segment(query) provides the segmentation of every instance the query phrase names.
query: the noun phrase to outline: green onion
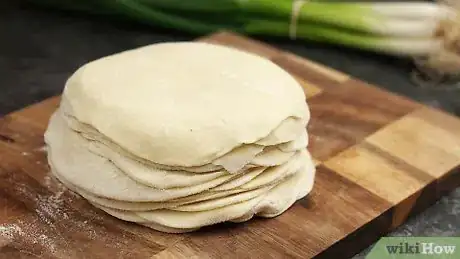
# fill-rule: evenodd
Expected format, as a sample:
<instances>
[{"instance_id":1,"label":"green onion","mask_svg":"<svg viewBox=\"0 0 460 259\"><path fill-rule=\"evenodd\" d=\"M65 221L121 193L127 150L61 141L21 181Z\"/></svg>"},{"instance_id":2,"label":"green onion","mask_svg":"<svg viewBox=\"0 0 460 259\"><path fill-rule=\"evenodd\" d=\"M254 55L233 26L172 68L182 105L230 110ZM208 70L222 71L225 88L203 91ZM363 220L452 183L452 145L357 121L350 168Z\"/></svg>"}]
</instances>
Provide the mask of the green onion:
<instances>
[{"instance_id":1,"label":"green onion","mask_svg":"<svg viewBox=\"0 0 460 259\"><path fill-rule=\"evenodd\" d=\"M400 56L423 56L433 51L438 50L443 46L441 40L432 38L407 38L383 37L379 35L371 34L361 34L350 32L346 30L335 27L330 27L310 23L299 25L297 31L297 37L318 42L326 42L332 44L340 43L341 45L380 52ZM245 26L245 30L250 34L255 35L265 35L269 34L279 36L286 36L290 26L289 23L281 21L254 20Z\"/></svg>"},{"instance_id":2,"label":"green onion","mask_svg":"<svg viewBox=\"0 0 460 259\"><path fill-rule=\"evenodd\" d=\"M142 3L148 6L161 9L179 11L200 12L220 12L218 13L227 12L231 12L238 11L239 9L238 1L232 0L169 0L138 0L138 2Z\"/></svg>"},{"instance_id":3,"label":"green onion","mask_svg":"<svg viewBox=\"0 0 460 259\"><path fill-rule=\"evenodd\" d=\"M133 19L140 22L200 35L214 32L223 29L249 35L287 37L292 36L292 29L296 28L294 33L297 40L307 40L339 45L392 55L403 56L416 59L417 64L434 67L441 72L460 74L460 65L454 67L451 62L443 68L439 64L448 56L452 56L454 61L460 60L460 20L459 16L460 4L451 4L455 0L445 0L441 3L423 2L347 2L305 1L298 10L293 10L293 0L115 0L60 0L28 0L69 9L90 10L95 13L105 12ZM291 22L294 11L296 15L295 28Z\"/></svg>"},{"instance_id":4,"label":"green onion","mask_svg":"<svg viewBox=\"0 0 460 259\"><path fill-rule=\"evenodd\" d=\"M412 36L416 37L431 36L437 28L439 20L456 14L449 9L439 5L423 3L346 3L324 2L307 2L302 7L299 13L298 21L321 23L358 31L379 34L394 36ZM292 1L282 1L254 0L252 1L247 1L244 9L254 13L271 13L275 17L289 21L289 18L292 14Z\"/></svg>"}]
</instances>

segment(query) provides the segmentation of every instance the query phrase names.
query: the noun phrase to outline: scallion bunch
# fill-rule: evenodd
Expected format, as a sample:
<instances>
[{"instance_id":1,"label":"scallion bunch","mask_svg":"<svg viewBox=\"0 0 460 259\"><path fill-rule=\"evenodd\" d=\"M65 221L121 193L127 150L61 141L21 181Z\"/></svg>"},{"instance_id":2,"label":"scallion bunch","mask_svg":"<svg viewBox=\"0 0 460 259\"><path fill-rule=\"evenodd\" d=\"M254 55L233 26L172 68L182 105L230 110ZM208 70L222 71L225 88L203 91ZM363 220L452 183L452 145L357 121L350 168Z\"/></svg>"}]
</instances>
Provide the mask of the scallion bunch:
<instances>
[{"instance_id":1,"label":"scallion bunch","mask_svg":"<svg viewBox=\"0 0 460 259\"><path fill-rule=\"evenodd\" d=\"M459 0L447 0L440 2L352 2L305 1L300 4L292 0L32 0L32 1L68 9L82 10L87 12L111 14L130 18L140 22L201 35L224 29L248 35L290 37L295 36L296 39L343 45L348 47L413 58L418 66L428 71L445 75L456 76L460 75L460 31ZM295 30L293 36L293 22Z\"/></svg>"}]
</instances>

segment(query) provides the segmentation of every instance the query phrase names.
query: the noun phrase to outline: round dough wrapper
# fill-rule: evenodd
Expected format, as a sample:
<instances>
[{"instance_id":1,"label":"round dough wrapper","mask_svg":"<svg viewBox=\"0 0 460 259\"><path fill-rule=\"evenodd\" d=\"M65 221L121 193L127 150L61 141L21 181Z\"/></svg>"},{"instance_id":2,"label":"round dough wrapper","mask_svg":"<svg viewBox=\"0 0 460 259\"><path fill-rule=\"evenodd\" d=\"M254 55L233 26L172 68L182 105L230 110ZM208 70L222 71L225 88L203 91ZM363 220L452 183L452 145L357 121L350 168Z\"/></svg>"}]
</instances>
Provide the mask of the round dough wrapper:
<instances>
[{"instance_id":1,"label":"round dough wrapper","mask_svg":"<svg viewBox=\"0 0 460 259\"><path fill-rule=\"evenodd\" d=\"M126 175L116 167L107 159L94 154L88 151L86 140L68 128L57 112L51 116L49 127L45 133L45 141L48 147L48 161L55 169L56 173L66 180L79 188L103 197L117 200L132 201L154 201L158 202L188 196L208 190L231 179L234 175L225 175L204 183L198 185L181 188L167 189L155 189L145 185L136 182Z\"/></svg>"},{"instance_id":2,"label":"round dough wrapper","mask_svg":"<svg viewBox=\"0 0 460 259\"><path fill-rule=\"evenodd\" d=\"M89 145L88 149L94 153L109 160L124 173L135 181L153 188L160 189L180 188L192 186L205 183L216 179L223 176L229 176L228 172L222 169L218 171L199 174L183 171L171 171L150 167L137 161L131 159L111 150L111 149L100 143L94 141L87 144Z\"/></svg>"},{"instance_id":3,"label":"round dough wrapper","mask_svg":"<svg viewBox=\"0 0 460 259\"><path fill-rule=\"evenodd\" d=\"M283 178L292 174L298 171L301 167L306 165L309 161L303 156L305 151L299 151L292 159L281 165L265 168L258 174L256 170L254 174L243 174L238 177L228 181L213 188L214 191L222 191L236 189L246 190L250 190L255 188L259 188L264 186L274 184L280 182Z\"/></svg>"},{"instance_id":4,"label":"round dough wrapper","mask_svg":"<svg viewBox=\"0 0 460 259\"><path fill-rule=\"evenodd\" d=\"M162 209L169 209L181 211L190 211L209 210L254 198L259 195L266 192L275 185L267 186L247 191L235 190L229 190L217 192L211 191L169 201L161 202L130 202L106 199L107 198L98 197L74 186L61 177L52 170L51 169L52 174L68 188L74 192L80 195L91 203L102 207L120 210L131 211L146 211Z\"/></svg>"},{"instance_id":5,"label":"round dough wrapper","mask_svg":"<svg viewBox=\"0 0 460 259\"><path fill-rule=\"evenodd\" d=\"M188 167L208 164L242 144L250 144L261 140L267 136L287 118L298 118L305 127L311 117L302 87L290 74L272 62L265 58L229 47L197 42L176 42L155 44L116 54L93 61L78 69L67 81L63 95L72 108L73 115L81 122L90 125L116 143L135 155L159 164Z\"/></svg>"},{"instance_id":6,"label":"round dough wrapper","mask_svg":"<svg viewBox=\"0 0 460 259\"><path fill-rule=\"evenodd\" d=\"M287 156L282 154L278 156L271 154L266 154L262 151L266 146L255 144L244 144L235 148L222 156L212 161L212 164L208 164L200 166L188 167L172 167L164 165L156 164L131 154L111 141L91 127L78 122L75 118L65 112L68 106L67 102L63 101L61 108L68 124L73 130L82 133L83 137L100 143L108 147L104 152L115 152L124 157L137 161L147 166L169 171L173 170L200 173L213 172L225 170L230 173L236 173L242 170L246 170L254 166L259 166L264 164L273 165L278 165L286 161ZM293 152L302 148L303 144L305 148L307 143L304 143L303 136L300 136L301 139L294 139L288 142L277 144L283 152ZM286 128L292 127L291 120L286 120L281 123L287 124L287 127L280 126L271 133L275 136L283 136L283 140L290 139L298 132L296 131L289 132ZM99 154L109 158L118 155L106 154L108 155ZM271 156L264 160L264 155ZM252 162L257 157L258 162ZM135 179L137 175L132 175ZM149 184L147 180L143 182ZM113 163L117 164L116 159ZM286 132L290 134L285 136ZM267 162L259 162L261 161L269 161ZM269 136L266 138L273 138Z\"/></svg>"},{"instance_id":7,"label":"round dough wrapper","mask_svg":"<svg viewBox=\"0 0 460 259\"><path fill-rule=\"evenodd\" d=\"M277 146L281 151L286 152L290 152L297 151L301 149L307 148L309 143L309 138L306 129L293 141L292 141L278 145Z\"/></svg>"},{"instance_id":8,"label":"round dough wrapper","mask_svg":"<svg viewBox=\"0 0 460 259\"><path fill-rule=\"evenodd\" d=\"M311 191L313 184L315 172L312 168L305 167L297 173L287 178L265 194L249 200L212 210L194 212L174 211L165 209L159 210L140 212L132 212L116 210L101 207L101 209L118 213L125 215L130 215L134 214L139 217L145 219L141 222L152 222L159 225L177 229L186 228L184 229L198 228L223 222L235 220L239 222L245 219L250 219L254 214L263 217L274 217L279 215L288 209L297 200L303 197Z\"/></svg>"},{"instance_id":9,"label":"round dough wrapper","mask_svg":"<svg viewBox=\"0 0 460 259\"><path fill-rule=\"evenodd\" d=\"M234 204L243 202L257 197L264 194L271 189L275 185L267 186L249 191L243 192L233 195L223 197L215 199L182 205L168 209L176 211L193 212L205 211L210 210L214 210L223 207L229 206Z\"/></svg>"}]
</instances>

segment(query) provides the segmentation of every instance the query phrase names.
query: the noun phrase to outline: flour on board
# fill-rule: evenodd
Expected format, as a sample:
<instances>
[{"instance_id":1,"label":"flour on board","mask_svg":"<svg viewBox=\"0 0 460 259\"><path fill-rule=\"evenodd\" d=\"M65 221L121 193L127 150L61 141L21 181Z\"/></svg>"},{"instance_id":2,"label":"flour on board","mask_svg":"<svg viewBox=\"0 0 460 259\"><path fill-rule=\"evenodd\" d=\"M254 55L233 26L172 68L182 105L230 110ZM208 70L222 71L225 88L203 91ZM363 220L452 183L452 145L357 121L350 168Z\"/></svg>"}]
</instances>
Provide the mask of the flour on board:
<instances>
[{"instance_id":1,"label":"flour on board","mask_svg":"<svg viewBox=\"0 0 460 259\"><path fill-rule=\"evenodd\" d=\"M55 254L56 250L55 237L51 237L43 233L32 224L28 223L19 220L13 223L4 224L0 225L0 237L4 238L5 245L14 242L19 242L31 245L36 245L41 247L47 251L48 253ZM15 246L16 244L12 243L11 246Z\"/></svg>"}]
</instances>

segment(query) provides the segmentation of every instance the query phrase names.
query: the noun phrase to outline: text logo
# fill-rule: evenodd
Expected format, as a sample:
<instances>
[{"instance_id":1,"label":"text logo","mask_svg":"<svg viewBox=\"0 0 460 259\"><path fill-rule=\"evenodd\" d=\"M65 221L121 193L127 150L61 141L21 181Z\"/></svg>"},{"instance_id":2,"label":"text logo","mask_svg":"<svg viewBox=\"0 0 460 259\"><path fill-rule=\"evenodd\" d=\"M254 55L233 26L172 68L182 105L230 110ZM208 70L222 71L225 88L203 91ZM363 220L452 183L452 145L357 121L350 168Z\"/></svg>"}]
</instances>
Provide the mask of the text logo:
<instances>
[{"instance_id":1,"label":"text logo","mask_svg":"<svg viewBox=\"0 0 460 259\"><path fill-rule=\"evenodd\" d=\"M386 245L386 248L389 254L425 254L429 255L440 254L454 254L456 249L456 245L441 245L431 242L430 243L424 242L412 244L407 242L402 242L396 245Z\"/></svg>"}]
</instances>

